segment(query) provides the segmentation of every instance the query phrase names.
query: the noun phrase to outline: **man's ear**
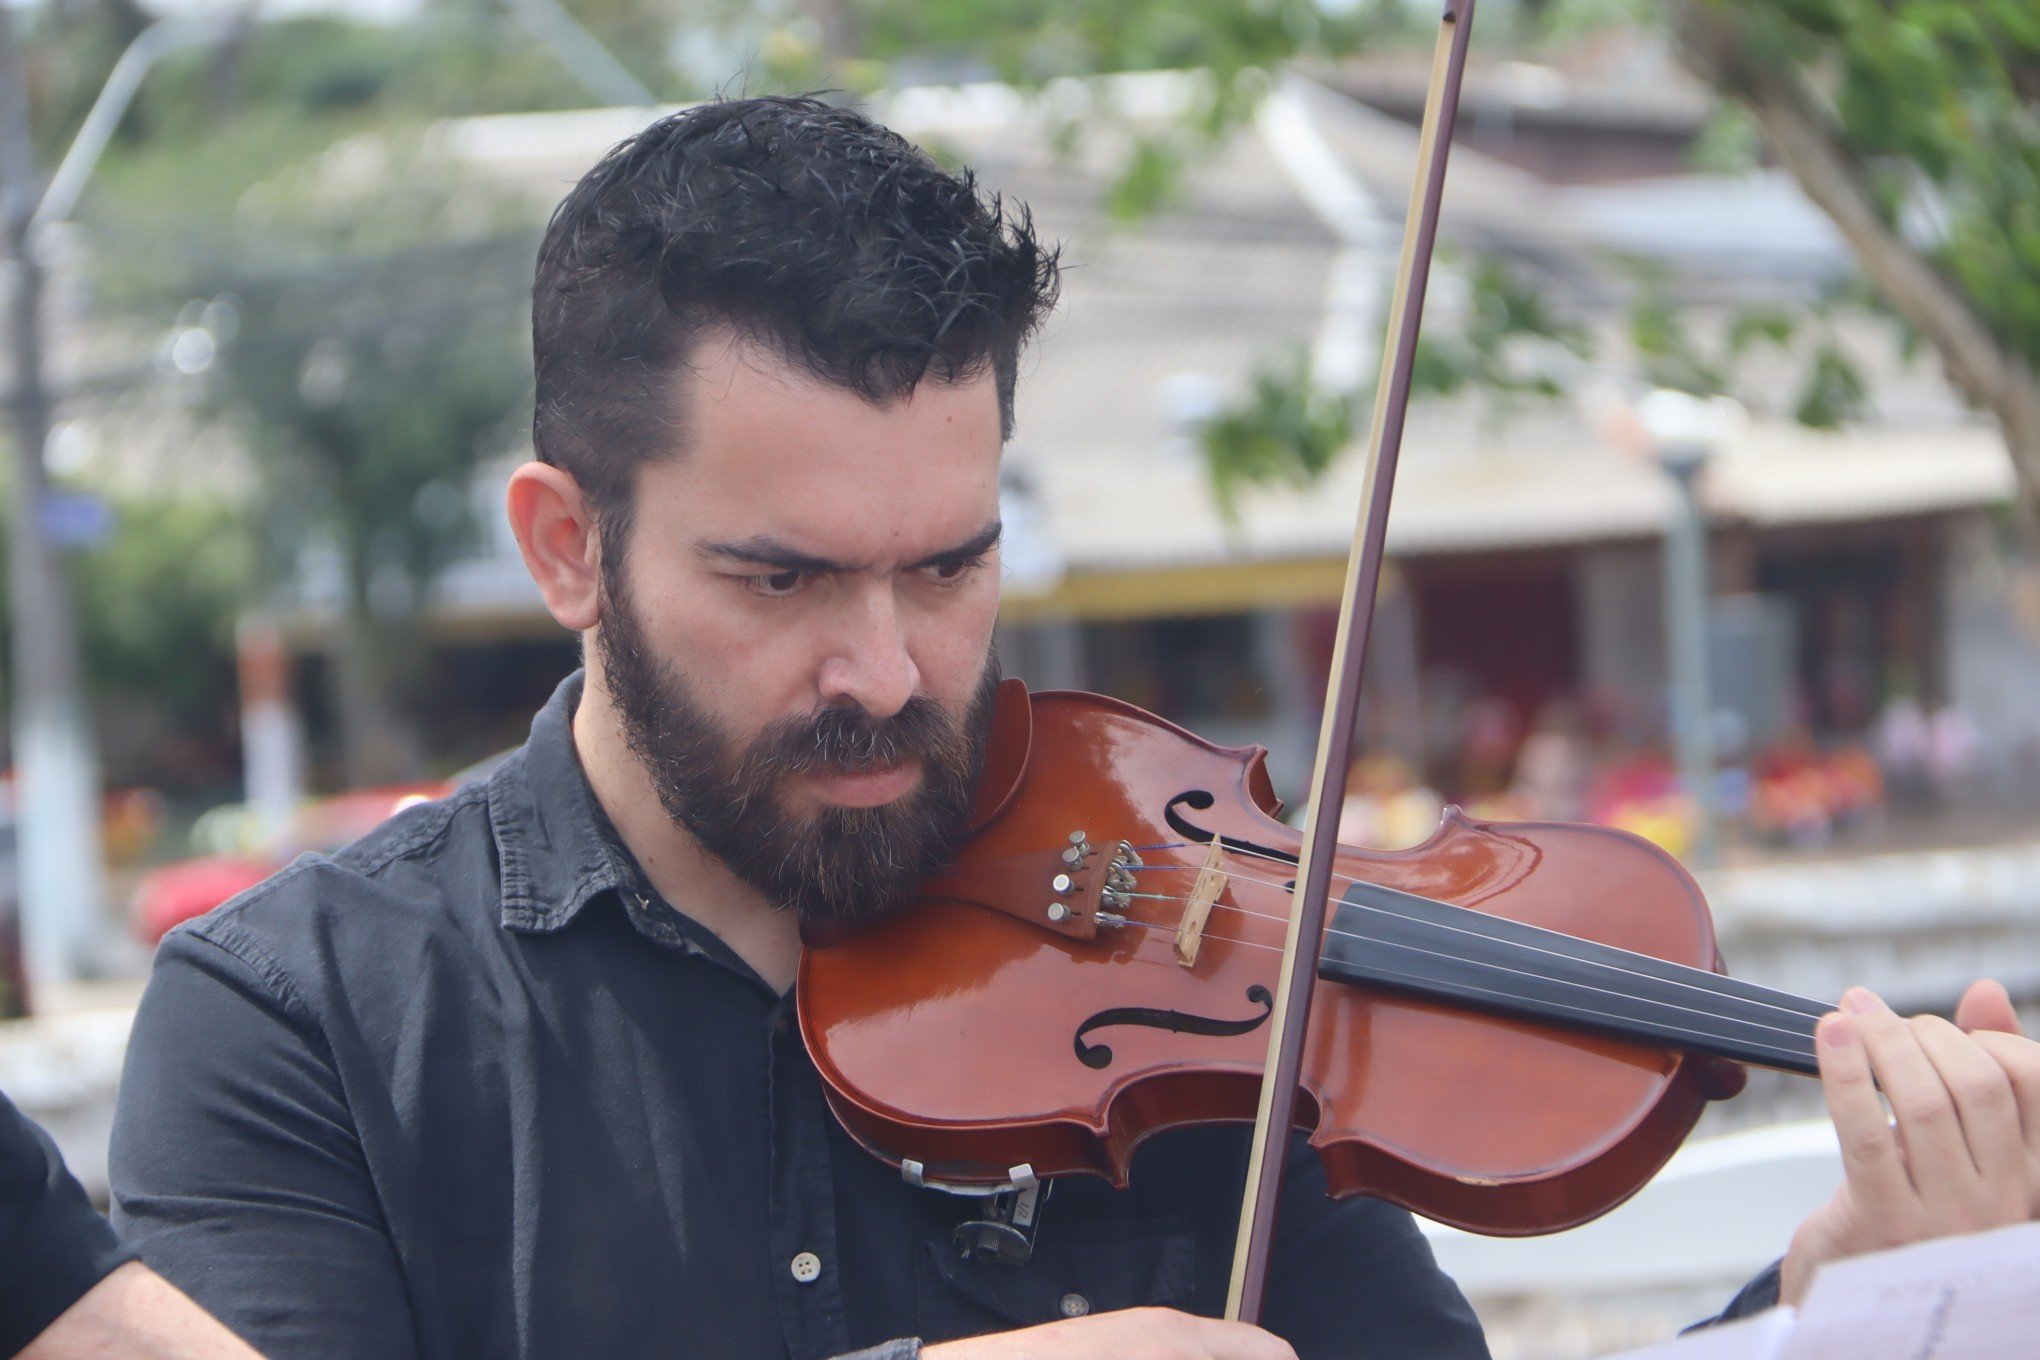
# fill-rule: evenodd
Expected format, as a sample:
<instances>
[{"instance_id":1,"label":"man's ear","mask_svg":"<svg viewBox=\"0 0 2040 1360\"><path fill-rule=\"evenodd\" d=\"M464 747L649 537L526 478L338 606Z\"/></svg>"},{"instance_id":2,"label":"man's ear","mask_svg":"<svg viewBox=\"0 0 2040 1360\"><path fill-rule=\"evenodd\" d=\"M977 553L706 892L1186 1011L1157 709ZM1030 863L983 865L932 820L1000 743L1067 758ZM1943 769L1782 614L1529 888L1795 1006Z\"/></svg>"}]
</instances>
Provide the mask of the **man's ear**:
<instances>
[{"instance_id":1,"label":"man's ear","mask_svg":"<svg viewBox=\"0 0 2040 1360\"><path fill-rule=\"evenodd\" d=\"M564 470L534 460L515 469L509 479L506 500L508 519L528 571L537 585L549 612L563 627L578 633L593 627L600 618L600 542L592 511L577 481Z\"/></svg>"}]
</instances>

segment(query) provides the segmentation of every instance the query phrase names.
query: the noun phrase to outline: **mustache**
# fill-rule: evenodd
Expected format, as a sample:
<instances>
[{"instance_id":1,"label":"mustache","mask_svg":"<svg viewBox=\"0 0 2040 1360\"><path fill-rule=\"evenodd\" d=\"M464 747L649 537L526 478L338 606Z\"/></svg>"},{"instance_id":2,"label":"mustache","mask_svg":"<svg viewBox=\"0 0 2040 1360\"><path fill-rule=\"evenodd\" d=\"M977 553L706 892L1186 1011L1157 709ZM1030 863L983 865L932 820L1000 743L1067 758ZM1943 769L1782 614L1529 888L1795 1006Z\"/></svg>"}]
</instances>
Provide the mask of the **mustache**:
<instances>
[{"instance_id":1,"label":"mustache","mask_svg":"<svg viewBox=\"0 0 2040 1360\"><path fill-rule=\"evenodd\" d=\"M855 774L890 768L913 760L936 767L968 758L968 737L935 700L925 695L914 695L891 716L878 720L857 704L829 706L803 718L781 720L761 734L744 761L746 776L764 778L821 771Z\"/></svg>"}]
</instances>

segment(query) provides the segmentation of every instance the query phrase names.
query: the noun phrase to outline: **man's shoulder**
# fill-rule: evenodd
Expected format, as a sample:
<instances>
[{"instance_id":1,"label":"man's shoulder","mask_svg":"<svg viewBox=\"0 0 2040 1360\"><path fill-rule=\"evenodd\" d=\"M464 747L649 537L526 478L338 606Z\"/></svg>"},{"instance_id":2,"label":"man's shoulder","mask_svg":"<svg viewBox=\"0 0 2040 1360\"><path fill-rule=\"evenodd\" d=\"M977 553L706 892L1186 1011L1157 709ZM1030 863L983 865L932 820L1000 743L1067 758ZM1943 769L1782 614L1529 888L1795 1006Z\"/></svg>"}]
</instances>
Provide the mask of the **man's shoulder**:
<instances>
[{"instance_id":1,"label":"man's shoulder","mask_svg":"<svg viewBox=\"0 0 2040 1360\"><path fill-rule=\"evenodd\" d=\"M357 963L401 956L490 933L499 925L501 893L487 782L465 785L444 798L404 809L360 839L330 854L308 853L206 915L178 927L165 938L164 947L173 956L203 945L222 949L263 971L345 970Z\"/></svg>"}]
</instances>

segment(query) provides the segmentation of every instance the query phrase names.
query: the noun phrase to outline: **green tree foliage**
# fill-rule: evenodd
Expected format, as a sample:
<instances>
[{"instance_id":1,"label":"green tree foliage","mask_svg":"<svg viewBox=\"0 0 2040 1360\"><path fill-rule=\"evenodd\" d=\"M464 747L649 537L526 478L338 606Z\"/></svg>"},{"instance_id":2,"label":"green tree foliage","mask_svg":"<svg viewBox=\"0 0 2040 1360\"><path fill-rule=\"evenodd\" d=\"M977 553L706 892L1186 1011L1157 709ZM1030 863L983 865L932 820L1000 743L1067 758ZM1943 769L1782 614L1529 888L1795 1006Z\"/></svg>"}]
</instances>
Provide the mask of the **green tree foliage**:
<instances>
[{"instance_id":1,"label":"green tree foliage","mask_svg":"<svg viewBox=\"0 0 2040 1360\"><path fill-rule=\"evenodd\" d=\"M1959 390L1998 419L2016 461L2030 524L2040 528L2040 110L2040 7L2027 0L1624 0L1546 0L1482 15L1475 42L1531 52L1545 33L1576 37L1610 25L1652 25L1672 36L1689 67L1723 97L1725 109L1697 151L1708 165L1746 159L1759 139L1837 225L1884 308L1942 359ZM1211 128L1239 118L1264 84L1256 74L1292 62L1341 57L1358 41L1407 32L1430 13L1390 4L1325 5L1297 0L811 0L805 8L852 16L811 31L861 34L866 54L926 70L931 52L945 55L952 73L992 75L1033 85L1059 75L1164 67L1209 69L1214 93L1198 119ZM1719 356L1683 344L1683 323L1657 299L1645 295L1630 323L1646 364L1684 387L1716 387L1732 379ZM1864 402L1863 382L1840 345L1826 336L1794 350L1807 369L1798 414L1820 425L1844 420ZM1425 362L1434 387L1494 377L1475 333L1431 346ZM1128 210L1163 201L1170 156L1139 148L1119 195ZM1251 392L1243 410L1265 404Z\"/></svg>"},{"instance_id":2,"label":"green tree foliage","mask_svg":"<svg viewBox=\"0 0 2040 1360\"><path fill-rule=\"evenodd\" d=\"M107 504L109 529L102 543L76 551L74 585L84 663L95 705L142 711L154 720L146 725L215 742L230 737L236 725L233 636L236 619L257 594L255 562L238 507L218 499L126 496ZM128 752L108 773L117 779L139 778L174 787L205 785L214 771L185 769L159 751ZM10 522L0 508L0 639L8 638L5 537Z\"/></svg>"},{"instance_id":3,"label":"green tree foliage","mask_svg":"<svg viewBox=\"0 0 2040 1360\"><path fill-rule=\"evenodd\" d=\"M528 274L528 251L450 187L345 195L292 168L337 166L322 150L351 137L403 144L403 130L447 114L569 107L589 102L562 65L490 0L433 0L416 23L381 28L317 18L256 25L227 47L173 59L152 77L82 208L102 303L159 330L190 298L234 298L240 334L224 336L212 395L256 456L254 507L262 545L327 542L339 556L360 627L399 627L461 539L463 478L517 417L523 371L514 293ZM1560 0L1482 15L1478 42L1533 52L1540 27L1578 32L1614 22L1659 24L1726 104L1699 153L1712 164L1745 160L1758 137L1836 221L1885 307L2005 429L2033 505L2040 498L2040 117L2040 9L2023 0ZM1250 115L1273 70L1428 31L1433 11L1371 0L723 0L686 17L642 0L576 0L575 14L660 93L873 86L892 76L999 77L1025 85L1112 71L1199 67L1211 76L1183 127L1132 136L1110 209L1133 216L1165 203L1202 147ZM1557 390L1585 341L1524 273L1472 260L1466 326L1427 334L1418 377L1427 390L1480 389L1524 400ZM1628 342L1658 380L1705 391L1731 384L1737 359L1764 345L1790 350L1807 369L1800 418L1832 425L1862 406L1863 384L1822 319L1750 314L1703 338L1644 280L1629 318ZM1273 358L1208 438L1223 495L1247 481L1312 476L1351 433L1353 406L1326 399L1300 360ZM66 0L37 19L33 91L46 163L54 160L120 49L149 19L134 0ZM720 24L713 78L675 73L668 59Z\"/></svg>"},{"instance_id":4,"label":"green tree foliage","mask_svg":"<svg viewBox=\"0 0 2040 1360\"><path fill-rule=\"evenodd\" d=\"M881 59L911 56L925 62L933 53L971 59L1007 82L1031 87L1057 77L1131 70L1203 68L1227 85L1243 71L1276 69L1300 52L1339 53L1351 50L1372 25L1380 23L1380 6L1329 7L1314 0L1180 0L1168 4L1131 0L873 0L861 6L868 53Z\"/></svg>"},{"instance_id":5,"label":"green tree foliage","mask_svg":"<svg viewBox=\"0 0 2040 1360\"><path fill-rule=\"evenodd\" d=\"M379 571L395 569L419 587L464 547L471 530L463 489L479 458L503 450L528 396L517 329L518 297L501 283L504 272L526 262L528 247L519 239L513 247L486 240L356 256L332 255L298 271L238 272L227 278L241 310L243 330L224 353L220 396L225 414L236 416L262 465L260 495L280 549L329 535L344 546L350 593L366 606Z\"/></svg>"},{"instance_id":6,"label":"green tree foliage","mask_svg":"<svg viewBox=\"0 0 2040 1360\"><path fill-rule=\"evenodd\" d=\"M259 524L280 581L297 576L307 544L326 550L338 564L345 619L338 670L343 756L354 781L396 777L415 767L419 755L403 718L424 650L419 618L436 574L468 545L474 529L467 491L479 463L512 447L529 411L529 381L522 312L534 242L528 231L464 228L451 220L474 212L473 195L425 187L418 172L398 172L408 194L379 179L376 206L297 203L238 240L234 260L215 263L207 292L232 301L239 323L223 350L215 396L220 413L241 430L258 468Z\"/></svg>"},{"instance_id":7,"label":"green tree foliage","mask_svg":"<svg viewBox=\"0 0 2040 1360\"><path fill-rule=\"evenodd\" d=\"M750 26L768 25L758 44L763 82L771 88L839 88L865 92L898 78L995 79L1030 90L1061 78L1136 71L1196 68L1205 75L1181 121L1171 127L1134 126L1110 108L1093 106L1062 130L1067 141L1108 130L1124 135L1126 149L1104 205L1114 220L1133 221L1174 202L1185 169L1254 112L1267 87L1268 75L1301 53L1340 57L1403 25L1404 15L1393 3L1326 5L1314 0L982 0L807 0L791 13L742 2L732 7Z\"/></svg>"},{"instance_id":8,"label":"green tree foliage","mask_svg":"<svg viewBox=\"0 0 2040 1360\"><path fill-rule=\"evenodd\" d=\"M1307 354L1296 349L1261 365L1253 375L1245 399L1207 423L1201 431L1201 443L1221 509L1229 519L1235 515L1238 493L1247 486L1277 484L1301 487L1315 483L1353 438L1354 405L1348 394L1327 391L1313 381Z\"/></svg>"},{"instance_id":9,"label":"green tree foliage","mask_svg":"<svg viewBox=\"0 0 2040 1360\"><path fill-rule=\"evenodd\" d=\"M244 484L224 492L242 517L213 528L286 594L304 562L337 564L344 621L334 676L349 775L363 779L405 774L417 759L403 716L419 653L416 619L436 572L470 540L467 488L478 461L503 449L529 408L523 311L537 224L530 205L509 206L418 150L429 114L586 104L557 61L495 15L484 42L481 10L447 5L415 25L391 29L307 19L250 29L223 71L220 50L179 57L154 73L81 207L81 235L93 257L95 325L141 337L194 330L212 355L203 406L248 456ZM115 612L127 634L87 648L96 677L153 669L166 689L231 693L231 639L223 627L190 630L180 648L145 620L178 618L220 602L205 580L165 572L144 609ZM91 87L107 30L49 24L39 53L46 113L68 109L64 75ZM149 546L126 515L113 539L80 562L88 604L97 574ZM182 587L189 597L181 609L164 595Z\"/></svg>"},{"instance_id":10,"label":"green tree foliage","mask_svg":"<svg viewBox=\"0 0 2040 1360\"><path fill-rule=\"evenodd\" d=\"M1585 358L1591 351L1591 341L1583 327L1561 314L1547 294L1522 272L1496 257L1483 257L1474 261L1469 280L1471 307L1457 332L1440 334L1437 328L1420 340L1413 376L1414 390L1446 395L1469 388L1499 397L1518 396L1553 398L1563 394L1567 359Z\"/></svg>"},{"instance_id":11,"label":"green tree foliage","mask_svg":"<svg viewBox=\"0 0 2040 1360\"><path fill-rule=\"evenodd\" d=\"M255 597L256 563L248 538L240 531L238 507L213 499L170 500L126 498L112 504L112 528L104 545L82 556L78 584L86 664L102 699L156 704L179 731L209 731L234 722L238 709L232 698L233 630L241 611ZM165 664L181 654L193 657L196 664Z\"/></svg>"},{"instance_id":12,"label":"green tree foliage","mask_svg":"<svg viewBox=\"0 0 2040 1360\"><path fill-rule=\"evenodd\" d=\"M1901 228L1909 212L1923 215L1917 233L2002 339L2028 355L2040 355L2040 9L2026 0L1798 0L1760 5L1741 0L1736 5L1750 64L1782 64L1797 72L1817 72L1833 113L1833 127L1890 227Z\"/></svg>"},{"instance_id":13,"label":"green tree foliage","mask_svg":"<svg viewBox=\"0 0 2040 1360\"><path fill-rule=\"evenodd\" d=\"M2040 531L2040 112L2040 10L2028 0L1679 0L1666 13L1688 67L1747 112L1773 153L1836 224L1883 305L1939 356L1956 387L2000 422L2018 474L2027 528ZM1821 420L1861 399L1860 380L1833 346L1816 350L1802 414Z\"/></svg>"},{"instance_id":14,"label":"green tree foliage","mask_svg":"<svg viewBox=\"0 0 2040 1360\"><path fill-rule=\"evenodd\" d=\"M555 53L510 16L501 0L428 0L416 18L403 24L367 24L317 14L262 22L257 7L228 39L171 56L152 71L122 123L119 145L129 149L164 146L228 130L242 118L326 121L328 130L448 116L588 107L592 98ZM46 164L59 156L126 45L156 17L132 0L59 0L32 16L27 28L34 124ZM633 74L664 99L692 94L662 60L675 19L661 8L628 0L579 0L568 8Z\"/></svg>"}]
</instances>

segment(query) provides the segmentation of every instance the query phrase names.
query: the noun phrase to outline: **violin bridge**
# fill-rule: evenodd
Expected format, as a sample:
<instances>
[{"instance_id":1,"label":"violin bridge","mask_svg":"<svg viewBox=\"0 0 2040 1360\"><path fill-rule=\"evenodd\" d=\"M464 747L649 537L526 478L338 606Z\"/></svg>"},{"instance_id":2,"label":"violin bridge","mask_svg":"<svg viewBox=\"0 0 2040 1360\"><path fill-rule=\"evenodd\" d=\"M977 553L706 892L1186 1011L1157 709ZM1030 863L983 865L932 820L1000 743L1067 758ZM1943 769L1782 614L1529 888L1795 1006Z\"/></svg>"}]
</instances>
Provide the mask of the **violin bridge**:
<instances>
[{"instance_id":1,"label":"violin bridge","mask_svg":"<svg viewBox=\"0 0 2040 1360\"><path fill-rule=\"evenodd\" d=\"M1201 945L1206 922L1210 912L1224 888L1227 876L1220 867L1224 849L1222 838L1214 836L1208 847L1206 857L1193 886L1187 905L1176 930L1174 949L1179 963L1186 968L1195 964Z\"/></svg>"}]
</instances>

